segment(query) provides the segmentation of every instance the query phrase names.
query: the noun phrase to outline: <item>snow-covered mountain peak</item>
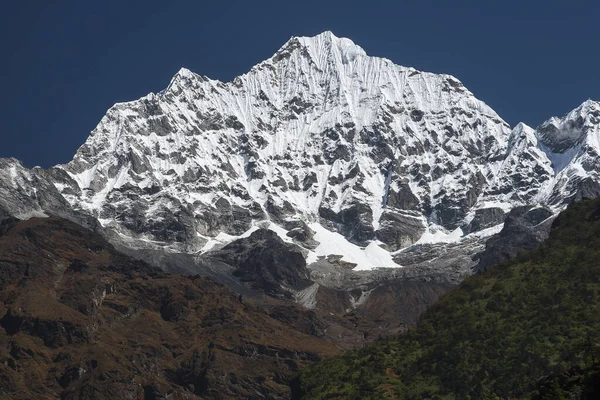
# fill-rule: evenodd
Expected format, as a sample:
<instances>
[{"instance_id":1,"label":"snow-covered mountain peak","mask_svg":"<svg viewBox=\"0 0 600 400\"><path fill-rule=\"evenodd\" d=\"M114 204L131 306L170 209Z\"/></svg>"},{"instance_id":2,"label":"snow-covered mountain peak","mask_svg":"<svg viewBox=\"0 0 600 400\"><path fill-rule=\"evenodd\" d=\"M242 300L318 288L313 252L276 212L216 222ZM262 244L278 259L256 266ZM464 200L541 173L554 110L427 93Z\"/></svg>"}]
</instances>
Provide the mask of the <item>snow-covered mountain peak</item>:
<instances>
[{"instance_id":1,"label":"snow-covered mountain peak","mask_svg":"<svg viewBox=\"0 0 600 400\"><path fill-rule=\"evenodd\" d=\"M600 111L600 102L591 99L587 99L589 100L584 101L579 107L572 111L588 114L598 112L599 109Z\"/></svg>"},{"instance_id":2,"label":"snow-covered mountain peak","mask_svg":"<svg viewBox=\"0 0 600 400\"><path fill-rule=\"evenodd\" d=\"M350 40L326 32L314 37L293 37L271 57L227 83L211 79L181 68L164 91L111 107L69 164L56 168L56 186L73 207L95 217L126 239L192 253L223 237L239 237L267 220L272 228L314 250L313 255L332 250L316 243L328 235L315 227L314 223L350 242L353 255L368 249L371 254L360 263L380 251L390 252L376 257L385 265L392 253L418 242L422 236L456 238L501 224L505 213L515 206L552 198L559 204L578 183L575 166L556 181L558 160L541 142L539 133L522 123L512 129L489 107L473 95L457 78L399 66L384 58L371 57ZM575 165L585 172L592 160L579 151ZM558 130L563 129L560 120L555 121Z\"/></svg>"},{"instance_id":3,"label":"snow-covered mountain peak","mask_svg":"<svg viewBox=\"0 0 600 400\"><path fill-rule=\"evenodd\" d=\"M535 134L535 129L534 129L522 122L519 122L513 129L510 135L508 144L507 153L513 152L515 146L524 146L526 147L537 146L537 138Z\"/></svg>"},{"instance_id":4,"label":"snow-covered mountain peak","mask_svg":"<svg viewBox=\"0 0 600 400\"><path fill-rule=\"evenodd\" d=\"M359 46L354 43L351 39L336 36L330 31L326 31L313 37L299 36L293 36L278 50L274 57L277 57L278 54L290 53L296 51L304 52L304 54L309 56L315 60L318 60L336 54L340 55L346 61L350 61L359 56L367 56L366 52Z\"/></svg>"},{"instance_id":5,"label":"snow-covered mountain peak","mask_svg":"<svg viewBox=\"0 0 600 400\"><path fill-rule=\"evenodd\" d=\"M171 86L175 83L182 80L197 79L203 80L201 79L203 78L199 75L184 67L183 67L179 69L179 70L173 77L164 92L168 91Z\"/></svg>"},{"instance_id":6,"label":"snow-covered mountain peak","mask_svg":"<svg viewBox=\"0 0 600 400\"><path fill-rule=\"evenodd\" d=\"M309 53L314 60L319 60L329 56L339 56L341 61L344 63L352 62L356 57L365 56L367 55L365 51L351 40L347 38L338 38L331 31L327 31L313 37L296 37L291 39L296 40L307 49Z\"/></svg>"},{"instance_id":7,"label":"snow-covered mountain peak","mask_svg":"<svg viewBox=\"0 0 600 400\"><path fill-rule=\"evenodd\" d=\"M321 221L361 246L377 239L393 250L417 241L427 221L454 231L482 193L481 186L494 172L505 152L510 132L507 124L452 76L428 73L395 65L387 59L370 57L350 40L326 32L315 37L293 37L276 54L230 82L219 82L181 69L162 93L112 107L71 162L64 167L73 181L60 184L69 200L103 220L133 231L143 227L154 240L165 236L149 226L168 219L185 231L187 244L199 243L222 232L238 236L259 219ZM236 221L212 217L222 206L237 215Z\"/></svg>"},{"instance_id":8,"label":"snow-covered mountain peak","mask_svg":"<svg viewBox=\"0 0 600 400\"><path fill-rule=\"evenodd\" d=\"M528 125L523 122L519 122L513 129L515 130L513 131L526 132L534 132L534 129Z\"/></svg>"},{"instance_id":9,"label":"snow-covered mountain peak","mask_svg":"<svg viewBox=\"0 0 600 400\"><path fill-rule=\"evenodd\" d=\"M179 71L176 74L174 78L176 77L187 78L195 77L199 76L187 68L183 67L181 67Z\"/></svg>"}]
</instances>

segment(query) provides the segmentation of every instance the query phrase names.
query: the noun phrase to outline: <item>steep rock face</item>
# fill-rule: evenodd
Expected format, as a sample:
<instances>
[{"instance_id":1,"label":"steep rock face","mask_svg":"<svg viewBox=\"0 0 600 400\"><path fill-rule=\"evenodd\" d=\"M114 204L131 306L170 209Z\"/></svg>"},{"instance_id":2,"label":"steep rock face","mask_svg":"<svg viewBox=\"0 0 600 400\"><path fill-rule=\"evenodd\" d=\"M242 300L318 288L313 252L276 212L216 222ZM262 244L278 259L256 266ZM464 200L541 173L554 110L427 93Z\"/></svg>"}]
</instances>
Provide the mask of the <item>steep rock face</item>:
<instances>
[{"instance_id":1,"label":"steep rock face","mask_svg":"<svg viewBox=\"0 0 600 400\"><path fill-rule=\"evenodd\" d=\"M562 118L553 118L534 130L521 123L513 129L452 76L432 74L396 65L387 59L371 57L350 40L326 32L314 37L293 37L276 54L227 84L181 69L163 92L112 107L70 163L53 170L54 183L73 207L99 219L105 228L138 247L167 248L188 253L204 250L207 242L221 234L240 236L258 222L267 219L281 227L289 220L317 222L362 247L374 241L392 252L407 247L426 237L450 234L457 238L499 225L510 208L530 204L549 204L557 211L583 190L584 195L598 192L598 103L589 101ZM319 243L309 242L306 247L313 250Z\"/></svg>"},{"instance_id":2,"label":"steep rock face","mask_svg":"<svg viewBox=\"0 0 600 400\"><path fill-rule=\"evenodd\" d=\"M388 60L369 56L353 42L327 32L312 38L292 38L271 58L255 66L250 72L224 84L182 69L163 92L112 107L70 163L62 167L76 181L58 184L69 201L125 234L164 242L174 249L188 251L199 250L207 239L223 232L235 236L250 228L253 221L269 218L274 222L293 217L327 224L361 246L376 238L395 250L417 241L427 225L438 225L451 230L460 226L466 215L484 199L486 183L490 185L507 151L510 128L496 113L472 95L456 78L398 66ZM414 217L407 232L396 221Z\"/></svg>"},{"instance_id":3,"label":"steep rock face","mask_svg":"<svg viewBox=\"0 0 600 400\"><path fill-rule=\"evenodd\" d=\"M485 249L479 256L479 262L476 267L479 271L484 270L493 265L513 258L523 251L535 250L542 242L548 238L553 220L553 214L551 210L545 207L539 207L523 206L515 208L508 214L501 232L487 241Z\"/></svg>"},{"instance_id":4,"label":"steep rock face","mask_svg":"<svg viewBox=\"0 0 600 400\"><path fill-rule=\"evenodd\" d=\"M293 291L303 289L313 283L309 278L309 274L303 254L297 246L283 242L275 232L265 229L259 229L246 238L237 240L217 251L209 254L211 258L220 260L235 267L231 274L247 284L253 289L261 291L273 296L281 296L291 298Z\"/></svg>"}]
</instances>

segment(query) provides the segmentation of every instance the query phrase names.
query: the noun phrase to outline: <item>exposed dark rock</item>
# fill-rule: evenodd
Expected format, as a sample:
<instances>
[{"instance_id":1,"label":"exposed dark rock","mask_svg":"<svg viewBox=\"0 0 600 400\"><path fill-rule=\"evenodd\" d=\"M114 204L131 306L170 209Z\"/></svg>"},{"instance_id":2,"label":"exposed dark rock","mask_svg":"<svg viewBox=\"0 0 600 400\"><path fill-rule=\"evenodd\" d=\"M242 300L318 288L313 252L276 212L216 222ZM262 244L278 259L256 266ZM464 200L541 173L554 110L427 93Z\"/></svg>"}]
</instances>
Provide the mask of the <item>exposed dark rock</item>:
<instances>
[{"instance_id":1,"label":"exposed dark rock","mask_svg":"<svg viewBox=\"0 0 600 400\"><path fill-rule=\"evenodd\" d=\"M451 231L459 227L461 221L466 215L468 210L467 201L466 199L454 199L449 196L445 196L434 208L435 217L434 221L445 228Z\"/></svg>"},{"instance_id":2,"label":"exposed dark rock","mask_svg":"<svg viewBox=\"0 0 600 400\"><path fill-rule=\"evenodd\" d=\"M309 189L313 184L317 182L317 177L315 172L311 172L310 174L307 174L303 180L302 185L302 190L305 191Z\"/></svg>"},{"instance_id":3,"label":"exposed dark rock","mask_svg":"<svg viewBox=\"0 0 600 400\"><path fill-rule=\"evenodd\" d=\"M424 112L420 110L412 110L410 114L410 116L413 121L418 122L423 118Z\"/></svg>"},{"instance_id":4,"label":"exposed dark rock","mask_svg":"<svg viewBox=\"0 0 600 400\"><path fill-rule=\"evenodd\" d=\"M239 239L229 244L216 252L211 253L211 257L215 258L235 267L233 274L254 289L263 291L270 295L278 297L291 297L290 289L302 289L310 283L309 274L303 254L297 246L287 244L272 231L264 229L259 229L251 234L248 238Z\"/></svg>"},{"instance_id":5,"label":"exposed dark rock","mask_svg":"<svg viewBox=\"0 0 600 400\"><path fill-rule=\"evenodd\" d=\"M420 219L406 215L389 211L385 211L380 220L380 226L376 233L376 237L387 245L390 251L394 251L411 245L417 241L425 231L425 227Z\"/></svg>"},{"instance_id":6,"label":"exposed dark rock","mask_svg":"<svg viewBox=\"0 0 600 400\"><path fill-rule=\"evenodd\" d=\"M419 200L412 192L408 184L399 184L399 190L397 191L390 189L388 194L387 201L387 206L391 208L396 208L402 210L417 210L419 205Z\"/></svg>"},{"instance_id":7,"label":"exposed dark rock","mask_svg":"<svg viewBox=\"0 0 600 400\"><path fill-rule=\"evenodd\" d=\"M467 225L463 229L464 234L467 234L489 228L499 224L503 222L504 217L505 213L502 209L498 208L487 208L483 209L479 209L475 211L475 215L472 221Z\"/></svg>"},{"instance_id":8,"label":"exposed dark rock","mask_svg":"<svg viewBox=\"0 0 600 400\"><path fill-rule=\"evenodd\" d=\"M372 213L371 209L368 205L361 203L356 203L348 208L344 209L337 213L328 208L322 207L319 208L319 215L324 219L338 224L338 230L350 241L357 244L366 245L366 241L373 239L374 231L372 224Z\"/></svg>"},{"instance_id":9,"label":"exposed dark rock","mask_svg":"<svg viewBox=\"0 0 600 400\"><path fill-rule=\"evenodd\" d=\"M475 270L480 271L484 270L490 266L515 257L521 252L535 249L548 237L551 227L553 213L548 208L540 207L523 206L515 208L509 212L505 220L504 226L501 232L487 241L485 249L478 257L479 261Z\"/></svg>"},{"instance_id":10,"label":"exposed dark rock","mask_svg":"<svg viewBox=\"0 0 600 400\"><path fill-rule=\"evenodd\" d=\"M320 244L313 239L315 233L304 221L296 220L289 220L283 222L284 228L288 230L287 236L292 238L301 243L303 247L310 249L314 249Z\"/></svg>"},{"instance_id":11,"label":"exposed dark rock","mask_svg":"<svg viewBox=\"0 0 600 400\"><path fill-rule=\"evenodd\" d=\"M576 193L574 197L573 196L573 201L579 201L585 199L592 199L600 196L600 183L596 182L591 178L586 178L580 183Z\"/></svg>"},{"instance_id":12,"label":"exposed dark rock","mask_svg":"<svg viewBox=\"0 0 600 400\"><path fill-rule=\"evenodd\" d=\"M285 201L283 203L281 206L276 203L275 199L270 195L265 205L265 209L273 221L280 223L289 216L294 214L295 211L293 207L289 202Z\"/></svg>"},{"instance_id":13,"label":"exposed dark rock","mask_svg":"<svg viewBox=\"0 0 600 400\"><path fill-rule=\"evenodd\" d=\"M232 205L226 198L220 198L215 204L215 208L195 215L194 227L200 232L205 235L215 235L222 231L232 235L240 235L248 230L251 226L252 220L264 218L264 213L260 206L252 206L247 208L243 208L234 204Z\"/></svg>"},{"instance_id":14,"label":"exposed dark rock","mask_svg":"<svg viewBox=\"0 0 600 400\"><path fill-rule=\"evenodd\" d=\"M235 130L243 130L244 126L235 115L229 115L225 120L225 125L227 128L231 128Z\"/></svg>"}]
</instances>

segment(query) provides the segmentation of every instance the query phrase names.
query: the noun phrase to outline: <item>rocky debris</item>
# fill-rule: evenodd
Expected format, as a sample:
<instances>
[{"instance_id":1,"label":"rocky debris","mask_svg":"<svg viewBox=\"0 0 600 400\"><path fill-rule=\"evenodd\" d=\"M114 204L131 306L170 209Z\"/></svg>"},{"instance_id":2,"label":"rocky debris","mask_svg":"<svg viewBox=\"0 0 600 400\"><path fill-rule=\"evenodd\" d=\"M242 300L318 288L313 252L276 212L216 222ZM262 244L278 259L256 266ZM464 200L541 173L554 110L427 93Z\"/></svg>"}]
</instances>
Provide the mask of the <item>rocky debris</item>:
<instances>
[{"instance_id":1,"label":"rocky debris","mask_svg":"<svg viewBox=\"0 0 600 400\"><path fill-rule=\"evenodd\" d=\"M405 266L406 275L411 277L429 275L457 284L465 278L472 274L477 262L474 258L485 249L485 239L472 238L456 243L418 244L400 252L395 255L394 261L401 265Z\"/></svg>"},{"instance_id":2,"label":"rocky debris","mask_svg":"<svg viewBox=\"0 0 600 400\"><path fill-rule=\"evenodd\" d=\"M244 296L253 297L259 297L264 292L260 290L255 290L248 286L233 275L234 267L220 260L212 258L208 255L196 255L184 253L168 252L158 249L149 249L141 248L137 249L130 247L121 245L117 242L116 248L120 251L134 258L141 260L158 267L168 272L190 276L199 275L208 278L225 286L237 293Z\"/></svg>"},{"instance_id":3,"label":"rocky debris","mask_svg":"<svg viewBox=\"0 0 600 400\"><path fill-rule=\"evenodd\" d=\"M350 270L354 269L357 265L357 264L349 262L347 262L342 260L343 256L344 255L338 254L329 254L329 255L325 257L326 262L334 266Z\"/></svg>"}]
</instances>

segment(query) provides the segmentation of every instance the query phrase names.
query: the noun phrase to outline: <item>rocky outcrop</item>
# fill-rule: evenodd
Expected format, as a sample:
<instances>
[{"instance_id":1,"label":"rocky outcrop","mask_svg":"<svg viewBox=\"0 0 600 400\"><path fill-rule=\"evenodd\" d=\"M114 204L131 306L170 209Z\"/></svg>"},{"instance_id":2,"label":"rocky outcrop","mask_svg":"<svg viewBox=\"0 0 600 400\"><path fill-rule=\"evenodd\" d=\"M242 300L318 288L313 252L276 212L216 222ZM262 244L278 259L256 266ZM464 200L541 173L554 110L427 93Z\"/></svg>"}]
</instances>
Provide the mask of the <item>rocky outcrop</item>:
<instances>
[{"instance_id":1,"label":"rocky outcrop","mask_svg":"<svg viewBox=\"0 0 600 400\"><path fill-rule=\"evenodd\" d=\"M292 238L297 242L303 247L307 249L313 250L320 244L316 241L314 239L315 232L303 221L297 220L288 220L283 222L283 227L288 230L286 236Z\"/></svg>"},{"instance_id":2,"label":"rocky outcrop","mask_svg":"<svg viewBox=\"0 0 600 400\"><path fill-rule=\"evenodd\" d=\"M376 238L386 244L391 251L395 251L400 249L409 247L417 241L425 231L425 226L422 218L411 215L403 214L392 212L387 212L381 217L379 229L376 232Z\"/></svg>"},{"instance_id":3,"label":"rocky outcrop","mask_svg":"<svg viewBox=\"0 0 600 400\"><path fill-rule=\"evenodd\" d=\"M505 212L501 208L493 207L491 208L485 208L477 210L475 212L473 219L463 228L463 232L468 233L478 232L478 231L496 226L504 222L505 216Z\"/></svg>"},{"instance_id":4,"label":"rocky outcrop","mask_svg":"<svg viewBox=\"0 0 600 400\"><path fill-rule=\"evenodd\" d=\"M491 238L486 242L485 249L478 257L479 261L476 268L479 271L484 270L490 266L513 258L523 251L533 250L539 246L542 242L548 238L554 217L554 215L551 210L545 207L536 207L526 206L513 209L508 215L505 221L504 226L499 234Z\"/></svg>"},{"instance_id":5,"label":"rocky outcrop","mask_svg":"<svg viewBox=\"0 0 600 400\"><path fill-rule=\"evenodd\" d=\"M330 226L335 226L350 242L365 246L373 237L374 232L371 208L367 205L360 203L356 203L338 212L337 213L326 207L319 208L319 216L323 218L325 223L330 222Z\"/></svg>"},{"instance_id":6,"label":"rocky outcrop","mask_svg":"<svg viewBox=\"0 0 600 400\"><path fill-rule=\"evenodd\" d=\"M282 296L291 298L293 290L300 290L312 284L303 254L298 247L292 244L286 244L275 232L265 229L258 229L247 238L240 239L231 243L219 250L210 253L210 257L221 261L235 267L231 274L254 289L276 297Z\"/></svg>"}]
</instances>

